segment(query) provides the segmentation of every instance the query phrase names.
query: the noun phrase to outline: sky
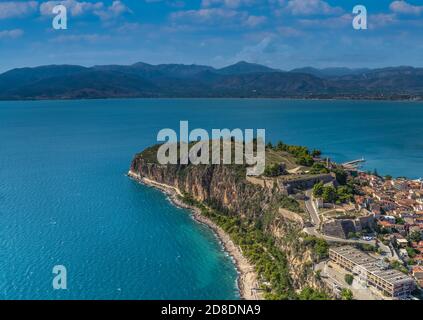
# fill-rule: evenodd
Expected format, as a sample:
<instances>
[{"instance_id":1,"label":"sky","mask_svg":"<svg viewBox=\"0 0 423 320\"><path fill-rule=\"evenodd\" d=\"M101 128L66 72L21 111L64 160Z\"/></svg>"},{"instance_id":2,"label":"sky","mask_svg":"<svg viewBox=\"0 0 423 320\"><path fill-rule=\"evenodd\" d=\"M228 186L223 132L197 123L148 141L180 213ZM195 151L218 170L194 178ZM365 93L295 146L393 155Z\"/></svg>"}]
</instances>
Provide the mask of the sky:
<instances>
[{"instance_id":1,"label":"sky","mask_svg":"<svg viewBox=\"0 0 423 320\"><path fill-rule=\"evenodd\" d=\"M8 1L0 0L0 72L19 67L28 67L51 64L74 64L88 66L106 64L130 64L141 61L153 64L168 63L200 64L221 67L240 61L258 63L285 70L306 66L321 67L367 67L372 68L403 65L423 67L423 0L204 0L122 0ZM55 30L52 26L54 15L51 8L60 3L67 7L68 23L66 30ZM368 30L355 30L352 25L354 16L353 9L355 5L364 5L367 10Z\"/></svg>"}]
</instances>

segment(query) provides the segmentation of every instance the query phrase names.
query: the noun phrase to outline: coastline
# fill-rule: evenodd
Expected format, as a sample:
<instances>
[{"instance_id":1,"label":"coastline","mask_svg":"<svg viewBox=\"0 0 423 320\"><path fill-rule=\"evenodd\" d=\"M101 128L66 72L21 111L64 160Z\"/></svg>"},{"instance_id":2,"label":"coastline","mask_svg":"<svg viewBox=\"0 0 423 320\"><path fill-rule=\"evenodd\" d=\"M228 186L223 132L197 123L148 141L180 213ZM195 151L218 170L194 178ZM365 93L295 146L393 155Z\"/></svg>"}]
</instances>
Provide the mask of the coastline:
<instances>
[{"instance_id":1,"label":"coastline","mask_svg":"<svg viewBox=\"0 0 423 320\"><path fill-rule=\"evenodd\" d=\"M240 248L234 244L229 235L221 228L208 218L202 215L200 210L194 206L190 206L182 202L178 197L183 195L178 188L157 182L141 176L135 172L129 171L127 175L131 178L139 182L148 186L157 188L166 194L174 205L181 208L188 209L192 212L192 218L198 223L204 224L212 230L219 240L225 252L229 254L233 260L238 273L237 283L241 298L247 300L262 300L263 298L256 288L258 288L258 278L253 265L244 257Z\"/></svg>"},{"instance_id":2,"label":"coastline","mask_svg":"<svg viewBox=\"0 0 423 320\"><path fill-rule=\"evenodd\" d=\"M111 100L179 100L278 100L319 101L354 101L377 102L389 102L396 103L400 102L421 103L423 102L423 98L415 99L396 99L380 98L362 97L364 98L356 97L333 97L331 98L315 97L246 97L241 96L223 97L215 96L217 97L204 97L200 96L196 97L191 96L183 97L161 97L108 97L76 98L63 98L58 97L50 98L44 98L10 99L0 98L0 102L23 102L46 101L81 101L102 100L106 101Z\"/></svg>"}]
</instances>

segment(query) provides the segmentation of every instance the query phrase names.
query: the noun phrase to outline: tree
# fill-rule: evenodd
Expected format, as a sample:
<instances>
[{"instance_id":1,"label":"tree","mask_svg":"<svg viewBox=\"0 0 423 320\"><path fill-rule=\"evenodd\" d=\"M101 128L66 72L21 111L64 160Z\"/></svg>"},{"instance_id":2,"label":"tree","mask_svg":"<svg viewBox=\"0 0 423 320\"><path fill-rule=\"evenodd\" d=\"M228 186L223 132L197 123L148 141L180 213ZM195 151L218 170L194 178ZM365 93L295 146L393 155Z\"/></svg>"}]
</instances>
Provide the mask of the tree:
<instances>
[{"instance_id":1,"label":"tree","mask_svg":"<svg viewBox=\"0 0 423 320\"><path fill-rule=\"evenodd\" d=\"M326 186L328 187L324 187L322 197L324 202L332 203L336 201L337 199L337 193L335 187L331 186Z\"/></svg>"},{"instance_id":2,"label":"tree","mask_svg":"<svg viewBox=\"0 0 423 320\"><path fill-rule=\"evenodd\" d=\"M281 173L281 169L279 164L271 164L273 165L268 165L266 166L264 171L264 175L270 177L275 177L280 175Z\"/></svg>"},{"instance_id":3,"label":"tree","mask_svg":"<svg viewBox=\"0 0 423 320\"><path fill-rule=\"evenodd\" d=\"M303 154L305 155L300 155L296 160L297 164L304 166L312 166L314 162L313 158L309 155L307 154Z\"/></svg>"},{"instance_id":4,"label":"tree","mask_svg":"<svg viewBox=\"0 0 423 320\"><path fill-rule=\"evenodd\" d=\"M314 149L311 154L313 157L317 157L321 156L321 151L317 149Z\"/></svg>"},{"instance_id":5,"label":"tree","mask_svg":"<svg viewBox=\"0 0 423 320\"><path fill-rule=\"evenodd\" d=\"M330 297L326 294L325 293L314 289L309 287L305 287L300 293L297 297L301 300L330 300Z\"/></svg>"},{"instance_id":6,"label":"tree","mask_svg":"<svg viewBox=\"0 0 423 320\"><path fill-rule=\"evenodd\" d=\"M308 236L304 238L303 243L307 246L311 246L313 250L313 251L317 256L320 259L328 258L329 246L326 240L319 238L315 236Z\"/></svg>"},{"instance_id":7,"label":"tree","mask_svg":"<svg viewBox=\"0 0 423 320\"><path fill-rule=\"evenodd\" d=\"M421 232L419 231L414 231L409 235L408 240L411 242L419 242L421 239L422 241Z\"/></svg>"},{"instance_id":8,"label":"tree","mask_svg":"<svg viewBox=\"0 0 423 320\"><path fill-rule=\"evenodd\" d=\"M328 257L329 247L328 242L327 244L326 240L319 238L317 238L316 241L314 248L315 252L320 259L324 259L324 258Z\"/></svg>"},{"instance_id":9,"label":"tree","mask_svg":"<svg viewBox=\"0 0 423 320\"><path fill-rule=\"evenodd\" d=\"M341 185L345 185L347 184L347 180L348 176L347 172L342 169L338 168L336 169L334 169L333 172L335 173L337 182Z\"/></svg>"},{"instance_id":10,"label":"tree","mask_svg":"<svg viewBox=\"0 0 423 320\"><path fill-rule=\"evenodd\" d=\"M354 276L350 274L346 274L344 278L346 283L349 285L352 285L354 277L352 277Z\"/></svg>"},{"instance_id":11,"label":"tree","mask_svg":"<svg viewBox=\"0 0 423 320\"><path fill-rule=\"evenodd\" d=\"M281 195L279 205L283 208L287 209L294 212L301 213L303 212L303 210L300 205L298 201L295 199L285 195Z\"/></svg>"},{"instance_id":12,"label":"tree","mask_svg":"<svg viewBox=\"0 0 423 320\"><path fill-rule=\"evenodd\" d=\"M405 224L405 220L404 219L400 217L396 217L395 220L396 220L396 224L403 225Z\"/></svg>"},{"instance_id":13,"label":"tree","mask_svg":"<svg viewBox=\"0 0 423 320\"><path fill-rule=\"evenodd\" d=\"M284 150L285 145L284 144L282 141L278 141L277 146L276 144L276 148L279 152L280 151Z\"/></svg>"},{"instance_id":14,"label":"tree","mask_svg":"<svg viewBox=\"0 0 423 320\"><path fill-rule=\"evenodd\" d=\"M347 239L353 239L357 237L355 232L349 232L347 237L349 238Z\"/></svg>"},{"instance_id":15,"label":"tree","mask_svg":"<svg viewBox=\"0 0 423 320\"><path fill-rule=\"evenodd\" d=\"M349 187L347 186L341 186L337 188L337 197L340 203L350 202L354 200L354 197Z\"/></svg>"},{"instance_id":16,"label":"tree","mask_svg":"<svg viewBox=\"0 0 423 320\"><path fill-rule=\"evenodd\" d=\"M341 296L342 300L352 300L353 298L353 294L351 290L349 289L345 289L344 287L341 292Z\"/></svg>"},{"instance_id":17,"label":"tree","mask_svg":"<svg viewBox=\"0 0 423 320\"><path fill-rule=\"evenodd\" d=\"M329 173L329 171L325 166L324 164L319 162L315 162L312 166L310 173L314 174L318 174Z\"/></svg>"},{"instance_id":18,"label":"tree","mask_svg":"<svg viewBox=\"0 0 423 320\"><path fill-rule=\"evenodd\" d=\"M414 258L418 252L418 251L413 248L409 247L406 247L406 249L407 253L410 258Z\"/></svg>"},{"instance_id":19,"label":"tree","mask_svg":"<svg viewBox=\"0 0 423 320\"><path fill-rule=\"evenodd\" d=\"M316 184L313 187L313 196L316 197L321 197L323 194L324 189L324 185L323 182L320 182Z\"/></svg>"}]
</instances>

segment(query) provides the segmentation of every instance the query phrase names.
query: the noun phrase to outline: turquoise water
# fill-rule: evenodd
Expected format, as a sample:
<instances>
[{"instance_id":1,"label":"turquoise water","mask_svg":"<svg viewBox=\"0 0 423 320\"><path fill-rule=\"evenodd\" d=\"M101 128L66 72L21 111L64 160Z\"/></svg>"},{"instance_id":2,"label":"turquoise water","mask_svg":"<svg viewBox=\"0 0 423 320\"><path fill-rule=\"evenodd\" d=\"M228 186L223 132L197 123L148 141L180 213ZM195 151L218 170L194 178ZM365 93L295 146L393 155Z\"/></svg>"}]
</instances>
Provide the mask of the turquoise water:
<instances>
[{"instance_id":1,"label":"turquoise water","mask_svg":"<svg viewBox=\"0 0 423 320\"><path fill-rule=\"evenodd\" d=\"M181 100L137 100L18 102L0 102L0 299L182 299L189 298L222 299L238 298L235 269L231 260L222 250L214 235L206 227L196 224L186 211L173 207L160 192L135 183L125 176L133 155L156 141L156 132L165 127L177 129L181 120L189 120L190 128L265 128L268 139L319 148L339 162L366 156L368 169L377 168L379 172L416 178L423 176L423 104L399 102L298 101L282 100ZM52 290L52 267L58 264L65 265L68 272L68 291Z\"/></svg>"}]
</instances>

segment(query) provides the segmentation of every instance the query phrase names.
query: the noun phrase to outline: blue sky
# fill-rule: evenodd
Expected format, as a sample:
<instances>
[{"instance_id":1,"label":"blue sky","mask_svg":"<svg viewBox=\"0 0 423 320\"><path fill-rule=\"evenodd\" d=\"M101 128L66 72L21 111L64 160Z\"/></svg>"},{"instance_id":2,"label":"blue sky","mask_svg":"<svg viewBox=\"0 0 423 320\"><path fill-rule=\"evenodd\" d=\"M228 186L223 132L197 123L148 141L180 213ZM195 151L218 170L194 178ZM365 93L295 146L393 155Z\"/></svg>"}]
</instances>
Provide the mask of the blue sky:
<instances>
[{"instance_id":1,"label":"blue sky","mask_svg":"<svg viewBox=\"0 0 423 320\"><path fill-rule=\"evenodd\" d=\"M242 60L259 63L287 70L303 66L326 67L342 66L353 67L379 67L399 65L410 65L423 67L423 2L419 0L394 1L390 0L154 0L34 1L0 1L0 72L16 67L33 66L48 64L77 64L89 66L99 64L129 64L140 61L156 64L165 63L205 64L220 67ZM68 30L53 30L51 8L58 3L63 3L68 9ZM352 25L352 8L356 5L365 5L368 11L368 30L353 30Z\"/></svg>"}]
</instances>

